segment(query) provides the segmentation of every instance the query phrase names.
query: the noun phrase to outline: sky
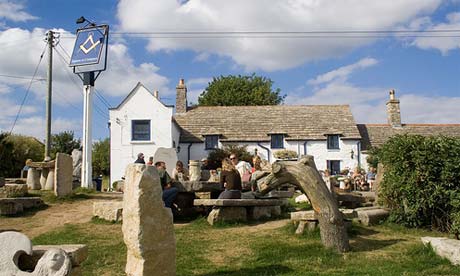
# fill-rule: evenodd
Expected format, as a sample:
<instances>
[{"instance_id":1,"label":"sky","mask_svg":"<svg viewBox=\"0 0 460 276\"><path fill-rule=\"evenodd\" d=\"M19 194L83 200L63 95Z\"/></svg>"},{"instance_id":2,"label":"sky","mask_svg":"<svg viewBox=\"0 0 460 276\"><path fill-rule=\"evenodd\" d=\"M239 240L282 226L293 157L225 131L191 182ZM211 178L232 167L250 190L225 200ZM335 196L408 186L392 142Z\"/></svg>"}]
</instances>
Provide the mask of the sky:
<instances>
[{"instance_id":1,"label":"sky","mask_svg":"<svg viewBox=\"0 0 460 276\"><path fill-rule=\"evenodd\" d=\"M77 138L82 136L83 84L67 64L75 42L76 19L82 16L98 24L108 24L110 28L107 70L101 73L95 84L96 94L93 99L93 140L108 138L109 107L116 107L140 81L151 91L159 90L161 102L175 105L175 88L180 78L186 79L189 103L196 103L199 95L213 78L223 75L248 75L253 73L272 79L274 88L280 88L287 105L336 104L349 104L357 123L386 123L386 104L389 89L394 89L401 102L402 123L460 123L460 0L320 0L286 0L282 1L262 0L181 0L102 0L98 1L80 0L0 0L0 131L34 136L42 140L45 135L45 103L48 56L44 40L46 31L51 30L59 33L59 42L53 49L52 133L73 130Z\"/></svg>"}]
</instances>

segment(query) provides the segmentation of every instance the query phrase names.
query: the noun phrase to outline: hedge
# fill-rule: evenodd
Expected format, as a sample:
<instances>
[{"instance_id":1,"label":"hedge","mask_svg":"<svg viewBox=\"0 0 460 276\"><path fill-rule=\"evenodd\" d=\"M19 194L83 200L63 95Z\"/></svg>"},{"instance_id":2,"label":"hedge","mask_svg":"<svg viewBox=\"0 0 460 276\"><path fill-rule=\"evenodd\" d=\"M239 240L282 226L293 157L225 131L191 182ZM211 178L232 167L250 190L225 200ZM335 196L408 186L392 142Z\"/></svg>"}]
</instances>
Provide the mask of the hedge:
<instances>
[{"instance_id":1,"label":"hedge","mask_svg":"<svg viewBox=\"0 0 460 276\"><path fill-rule=\"evenodd\" d=\"M437 136L426 137L418 135L406 135L394 136L376 151L378 160L384 165L385 169L384 179L381 184L379 195L391 210L390 220L411 227L428 227L445 232L450 232L458 236L460 229L460 138Z\"/></svg>"}]
</instances>

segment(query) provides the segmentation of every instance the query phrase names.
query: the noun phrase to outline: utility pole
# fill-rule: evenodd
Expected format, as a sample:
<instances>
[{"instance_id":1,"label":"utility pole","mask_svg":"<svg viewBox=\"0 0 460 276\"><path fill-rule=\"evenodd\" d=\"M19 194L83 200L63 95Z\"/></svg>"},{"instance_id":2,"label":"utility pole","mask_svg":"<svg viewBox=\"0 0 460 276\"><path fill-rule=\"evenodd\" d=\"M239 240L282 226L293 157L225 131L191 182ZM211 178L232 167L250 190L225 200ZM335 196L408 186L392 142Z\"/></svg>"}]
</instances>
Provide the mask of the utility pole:
<instances>
[{"instance_id":1,"label":"utility pole","mask_svg":"<svg viewBox=\"0 0 460 276\"><path fill-rule=\"evenodd\" d=\"M51 136L51 121L52 99L52 74L53 52L53 48L58 42L58 38L52 30L49 30L46 35L45 41L47 42L48 46L48 60L47 83L46 107L46 131L45 135L46 139L45 148L45 154L44 158L46 162L50 160Z\"/></svg>"}]
</instances>

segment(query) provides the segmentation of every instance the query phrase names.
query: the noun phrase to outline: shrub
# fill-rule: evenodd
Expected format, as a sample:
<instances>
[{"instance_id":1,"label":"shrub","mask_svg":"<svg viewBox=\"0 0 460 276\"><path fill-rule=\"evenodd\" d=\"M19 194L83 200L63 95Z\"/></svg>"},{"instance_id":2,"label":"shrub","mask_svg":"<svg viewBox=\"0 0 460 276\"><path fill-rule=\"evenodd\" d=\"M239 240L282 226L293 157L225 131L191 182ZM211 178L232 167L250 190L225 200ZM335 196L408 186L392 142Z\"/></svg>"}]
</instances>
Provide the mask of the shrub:
<instances>
[{"instance_id":1,"label":"shrub","mask_svg":"<svg viewBox=\"0 0 460 276\"><path fill-rule=\"evenodd\" d=\"M14 134L0 133L0 159L2 163L0 166L0 176L9 177L19 177L22 169L25 165L26 159L31 159L35 161L40 161L44 159L44 145L36 139L32 137Z\"/></svg>"},{"instance_id":2,"label":"shrub","mask_svg":"<svg viewBox=\"0 0 460 276\"><path fill-rule=\"evenodd\" d=\"M275 158L280 159L293 159L298 157L298 155L296 151L284 149L283 150L279 150L274 152L273 154Z\"/></svg>"},{"instance_id":3,"label":"shrub","mask_svg":"<svg viewBox=\"0 0 460 276\"><path fill-rule=\"evenodd\" d=\"M391 210L390 220L411 227L423 227L428 226L434 229L458 234L460 226L460 139L440 136L426 137L418 135L398 135L386 142L378 152L378 158L385 168L384 180L381 184L381 191L380 195Z\"/></svg>"}]
</instances>

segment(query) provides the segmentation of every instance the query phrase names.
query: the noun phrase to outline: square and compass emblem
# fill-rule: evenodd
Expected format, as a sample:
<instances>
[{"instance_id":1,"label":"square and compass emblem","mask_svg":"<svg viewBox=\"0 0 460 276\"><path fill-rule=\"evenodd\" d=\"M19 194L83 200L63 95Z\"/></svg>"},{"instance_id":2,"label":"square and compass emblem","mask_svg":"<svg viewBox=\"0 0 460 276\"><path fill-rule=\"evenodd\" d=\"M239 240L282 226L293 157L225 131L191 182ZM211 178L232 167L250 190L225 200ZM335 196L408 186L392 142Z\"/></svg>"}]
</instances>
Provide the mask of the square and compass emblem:
<instances>
[{"instance_id":1,"label":"square and compass emblem","mask_svg":"<svg viewBox=\"0 0 460 276\"><path fill-rule=\"evenodd\" d=\"M77 66L92 65L97 64L101 62L101 55L102 51L105 46L107 37L108 28L105 26L98 26L94 27L88 28L78 30L75 45L71 57L70 66Z\"/></svg>"}]
</instances>

